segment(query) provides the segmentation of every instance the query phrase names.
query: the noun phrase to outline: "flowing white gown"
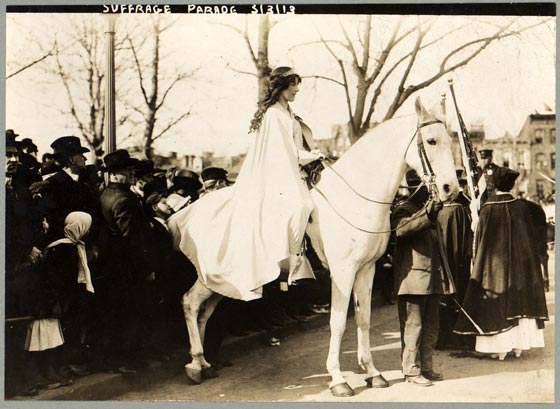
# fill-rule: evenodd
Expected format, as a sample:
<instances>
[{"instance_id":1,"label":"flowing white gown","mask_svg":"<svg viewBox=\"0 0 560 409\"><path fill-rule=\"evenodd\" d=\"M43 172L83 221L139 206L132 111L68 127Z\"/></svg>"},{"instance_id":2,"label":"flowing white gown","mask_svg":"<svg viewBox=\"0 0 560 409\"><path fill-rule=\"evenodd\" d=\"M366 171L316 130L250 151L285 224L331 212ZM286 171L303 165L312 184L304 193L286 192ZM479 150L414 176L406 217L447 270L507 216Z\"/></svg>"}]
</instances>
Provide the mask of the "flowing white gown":
<instances>
[{"instance_id":1,"label":"flowing white gown","mask_svg":"<svg viewBox=\"0 0 560 409\"><path fill-rule=\"evenodd\" d=\"M249 300L261 297L263 285L276 279L280 273L279 262L301 251L301 245L309 217L315 206L299 170L299 163L308 152L301 149L301 128L291 112L276 103L267 110L234 185L208 194L170 218L168 224L176 245L193 263L203 284L213 291L231 298ZM314 277L307 259L298 272L298 278Z\"/></svg>"}]
</instances>

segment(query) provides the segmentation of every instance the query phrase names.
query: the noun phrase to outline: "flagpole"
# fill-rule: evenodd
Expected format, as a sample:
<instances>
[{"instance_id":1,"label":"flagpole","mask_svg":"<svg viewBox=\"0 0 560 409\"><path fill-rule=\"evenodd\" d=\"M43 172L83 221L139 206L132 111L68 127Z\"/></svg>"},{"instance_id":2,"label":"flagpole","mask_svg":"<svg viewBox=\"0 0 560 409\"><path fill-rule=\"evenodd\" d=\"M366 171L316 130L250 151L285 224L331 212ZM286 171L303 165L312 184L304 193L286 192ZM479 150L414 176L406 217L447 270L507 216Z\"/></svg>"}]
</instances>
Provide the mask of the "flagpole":
<instances>
[{"instance_id":1,"label":"flagpole","mask_svg":"<svg viewBox=\"0 0 560 409\"><path fill-rule=\"evenodd\" d=\"M461 150L463 163L465 167L467 182L471 195L471 202L470 206L472 219L471 229L474 233L478 221L478 212L483 191L486 187L486 181L478 164L479 162L473 147L468 138L468 133L464 122L459 110L457 103L453 85L453 79L449 79L450 89L459 125L458 139ZM475 171L477 175L475 187Z\"/></svg>"}]
</instances>

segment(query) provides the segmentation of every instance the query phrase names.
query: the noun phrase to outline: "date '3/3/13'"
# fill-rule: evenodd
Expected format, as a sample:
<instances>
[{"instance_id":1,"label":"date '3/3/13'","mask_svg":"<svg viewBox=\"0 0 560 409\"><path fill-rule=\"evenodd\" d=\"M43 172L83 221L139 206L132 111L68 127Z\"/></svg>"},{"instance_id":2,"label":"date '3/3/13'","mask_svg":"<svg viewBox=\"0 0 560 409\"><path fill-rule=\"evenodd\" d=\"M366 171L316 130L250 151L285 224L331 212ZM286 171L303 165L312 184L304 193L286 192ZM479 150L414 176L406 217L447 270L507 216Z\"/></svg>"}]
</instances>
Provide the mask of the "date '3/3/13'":
<instances>
[{"instance_id":1,"label":"date '3/3/13'","mask_svg":"<svg viewBox=\"0 0 560 409\"><path fill-rule=\"evenodd\" d=\"M251 13L254 14L295 14L295 6L293 5L274 4L272 5L261 4L257 5L253 4L251 7Z\"/></svg>"}]
</instances>

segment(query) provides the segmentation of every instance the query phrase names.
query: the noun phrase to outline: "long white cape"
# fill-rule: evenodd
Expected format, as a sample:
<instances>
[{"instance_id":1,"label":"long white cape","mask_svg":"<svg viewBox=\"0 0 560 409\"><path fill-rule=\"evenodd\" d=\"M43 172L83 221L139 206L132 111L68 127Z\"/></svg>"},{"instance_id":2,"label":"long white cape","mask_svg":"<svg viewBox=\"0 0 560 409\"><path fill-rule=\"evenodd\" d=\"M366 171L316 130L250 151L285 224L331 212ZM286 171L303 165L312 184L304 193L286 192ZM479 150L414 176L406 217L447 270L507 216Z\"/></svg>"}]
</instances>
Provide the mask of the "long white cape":
<instances>
[{"instance_id":1,"label":"long white cape","mask_svg":"<svg viewBox=\"0 0 560 409\"><path fill-rule=\"evenodd\" d=\"M200 279L210 290L232 298L249 300L261 297L263 285L276 279L280 273L279 262L299 252L309 217L314 205L299 171L298 150L294 141L294 130L297 126L294 117L277 103L268 109L264 116L261 127L249 151L234 185L206 195L193 204L174 215L167 221L176 245L195 265Z\"/></svg>"}]
</instances>

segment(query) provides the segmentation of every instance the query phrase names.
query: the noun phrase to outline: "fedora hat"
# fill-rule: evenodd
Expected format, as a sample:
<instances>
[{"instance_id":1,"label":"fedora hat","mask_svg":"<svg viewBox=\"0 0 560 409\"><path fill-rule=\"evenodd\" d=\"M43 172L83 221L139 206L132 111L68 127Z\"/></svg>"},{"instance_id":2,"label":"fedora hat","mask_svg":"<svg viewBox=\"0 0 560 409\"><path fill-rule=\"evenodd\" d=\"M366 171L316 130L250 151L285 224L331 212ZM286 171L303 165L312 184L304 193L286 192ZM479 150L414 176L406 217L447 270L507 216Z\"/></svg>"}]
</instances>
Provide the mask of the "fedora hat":
<instances>
[{"instance_id":1,"label":"fedora hat","mask_svg":"<svg viewBox=\"0 0 560 409\"><path fill-rule=\"evenodd\" d=\"M79 138L75 136L64 136L58 138L50 145L53 150L53 155L58 158L62 156L71 156L77 154L82 154L90 151L89 149L81 146L81 143Z\"/></svg>"},{"instance_id":2,"label":"fedora hat","mask_svg":"<svg viewBox=\"0 0 560 409\"><path fill-rule=\"evenodd\" d=\"M101 170L108 172L112 172L129 168L133 167L137 163L137 159L131 158L128 151L124 149L119 149L115 151L106 155L103 159L104 165Z\"/></svg>"},{"instance_id":3,"label":"fedora hat","mask_svg":"<svg viewBox=\"0 0 560 409\"><path fill-rule=\"evenodd\" d=\"M6 152L19 152L19 145L17 141L16 143L15 137L16 139L16 135L13 134L13 130L10 134L7 130L6 133L6 140L5 144L6 148Z\"/></svg>"},{"instance_id":4,"label":"fedora hat","mask_svg":"<svg viewBox=\"0 0 560 409\"><path fill-rule=\"evenodd\" d=\"M6 129L6 137L10 136L11 137L15 138L16 137L20 135L18 134L16 134L13 129Z\"/></svg>"}]
</instances>

